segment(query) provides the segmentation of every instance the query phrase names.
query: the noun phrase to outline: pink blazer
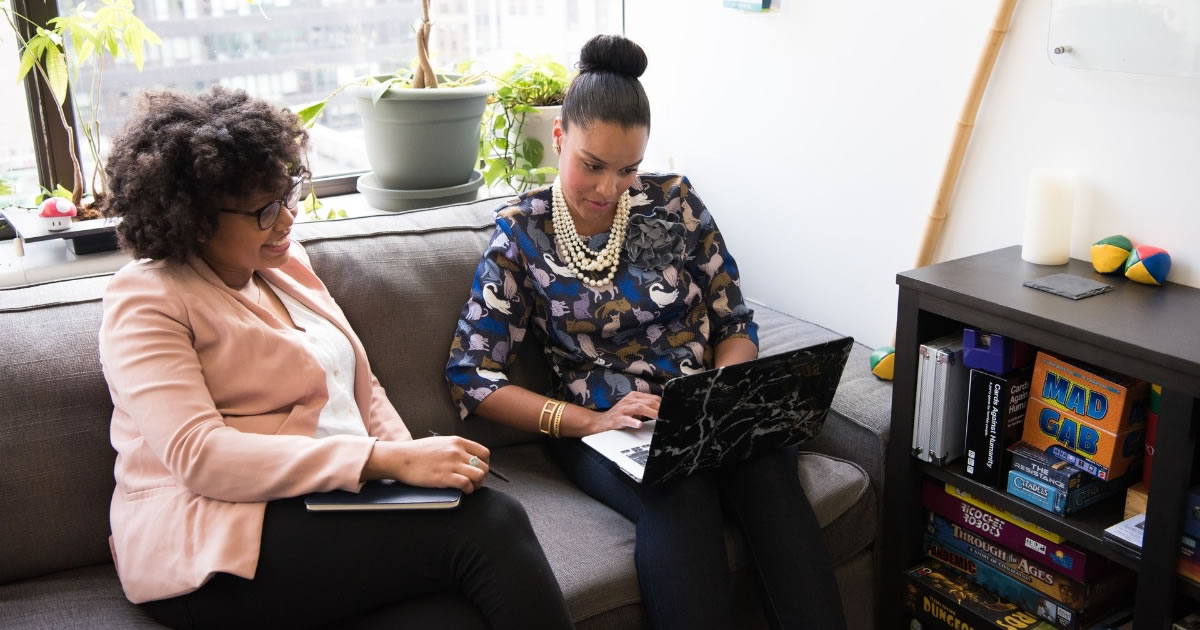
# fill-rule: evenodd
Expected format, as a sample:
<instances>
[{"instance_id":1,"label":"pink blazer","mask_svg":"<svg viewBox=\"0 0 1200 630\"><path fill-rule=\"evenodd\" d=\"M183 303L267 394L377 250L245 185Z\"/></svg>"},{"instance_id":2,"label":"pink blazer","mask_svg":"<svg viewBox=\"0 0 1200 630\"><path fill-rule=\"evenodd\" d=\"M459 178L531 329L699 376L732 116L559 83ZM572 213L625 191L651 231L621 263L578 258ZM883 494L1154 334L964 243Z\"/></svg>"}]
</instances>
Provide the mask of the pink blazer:
<instances>
[{"instance_id":1,"label":"pink blazer","mask_svg":"<svg viewBox=\"0 0 1200 630\"><path fill-rule=\"evenodd\" d=\"M324 371L279 319L226 286L203 260L194 257L185 264L157 261L134 261L115 274L105 291L99 353L114 405L110 437L117 454L115 469L116 486L110 508L110 547L125 594L134 603L168 598L196 590L218 571L253 579L256 571L266 501L333 489L359 491L361 471L376 439L407 440L412 437L370 369L364 349L320 279L312 271L302 246L293 242L288 262L279 269L261 271L265 278L338 326L348 336L357 358L354 394L370 437L340 436L312 439L327 393Z\"/></svg>"}]
</instances>

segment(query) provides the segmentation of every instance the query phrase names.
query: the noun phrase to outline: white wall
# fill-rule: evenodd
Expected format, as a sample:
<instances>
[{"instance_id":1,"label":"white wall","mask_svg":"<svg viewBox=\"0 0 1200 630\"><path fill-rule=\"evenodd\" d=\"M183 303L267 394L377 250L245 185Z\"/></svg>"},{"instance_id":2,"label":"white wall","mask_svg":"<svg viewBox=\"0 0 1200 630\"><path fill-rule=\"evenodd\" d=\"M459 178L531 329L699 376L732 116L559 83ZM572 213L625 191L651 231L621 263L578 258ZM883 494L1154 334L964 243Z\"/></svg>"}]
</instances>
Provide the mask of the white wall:
<instances>
[{"instance_id":1,"label":"white wall","mask_svg":"<svg viewBox=\"0 0 1200 630\"><path fill-rule=\"evenodd\" d=\"M996 1L928 0L780 0L778 12L756 15L723 8L721 0L629 0L625 32L646 49L651 63L643 79L652 103L653 127L646 162L685 170L718 221L740 265L746 295L778 309L831 327L873 347L890 343L894 333L895 273L912 267L970 79L993 20ZM980 111L935 262L1020 243L1028 172L1037 167L1072 168L1084 182L1071 255L1087 260L1091 241L1122 232L1138 243L1161 246L1173 254L1172 281L1200 286L1200 254L1194 244L1200 225L1200 80L1066 69L1051 64L1045 53L1050 0L1025 0L1019 4Z\"/></svg>"}]
</instances>

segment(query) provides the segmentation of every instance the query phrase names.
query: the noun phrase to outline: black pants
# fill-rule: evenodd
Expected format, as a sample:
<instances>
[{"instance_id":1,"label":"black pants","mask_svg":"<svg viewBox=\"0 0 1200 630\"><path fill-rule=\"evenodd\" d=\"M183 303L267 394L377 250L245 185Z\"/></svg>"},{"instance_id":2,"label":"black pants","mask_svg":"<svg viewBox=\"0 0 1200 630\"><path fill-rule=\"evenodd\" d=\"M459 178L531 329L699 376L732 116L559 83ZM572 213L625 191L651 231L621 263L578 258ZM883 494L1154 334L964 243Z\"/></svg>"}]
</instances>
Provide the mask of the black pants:
<instances>
[{"instance_id":1,"label":"black pants","mask_svg":"<svg viewBox=\"0 0 1200 630\"><path fill-rule=\"evenodd\" d=\"M143 608L159 622L174 628L309 628L322 626L400 628L572 628L559 587L520 503L505 494L485 488L465 497L455 510L307 513L301 498L272 501L267 504L259 561L253 581L220 572L195 592L166 600L144 603Z\"/></svg>"},{"instance_id":2,"label":"black pants","mask_svg":"<svg viewBox=\"0 0 1200 630\"><path fill-rule=\"evenodd\" d=\"M843 630L845 626L840 597L823 533L797 476L797 458L793 448L765 452L740 463L651 486L637 484L609 460L578 440L553 441L553 455L569 477L583 490L636 523L635 559L641 593L654 628L720 629L737 627L732 617L731 587L724 531L727 512L744 534L768 622L774 628L814 630Z\"/></svg>"}]
</instances>

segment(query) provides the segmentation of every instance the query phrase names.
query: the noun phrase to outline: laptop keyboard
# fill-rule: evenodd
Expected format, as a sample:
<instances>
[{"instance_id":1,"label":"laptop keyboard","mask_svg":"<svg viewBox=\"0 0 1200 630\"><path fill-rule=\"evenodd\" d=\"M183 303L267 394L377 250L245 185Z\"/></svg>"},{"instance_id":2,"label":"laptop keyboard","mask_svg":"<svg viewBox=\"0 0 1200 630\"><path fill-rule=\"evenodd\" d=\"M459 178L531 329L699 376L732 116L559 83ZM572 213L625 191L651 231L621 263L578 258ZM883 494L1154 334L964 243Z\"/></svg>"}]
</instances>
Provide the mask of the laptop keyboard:
<instances>
[{"instance_id":1,"label":"laptop keyboard","mask_svg":"<svg viewBox=\"0 0 1200 630\"><path fill-rule=\"evenodd\" d=\"M650 444L645 444L623 450L622 453L634 461L643 466L645 466L649 456Z\"/></svg>"}]
</instances>

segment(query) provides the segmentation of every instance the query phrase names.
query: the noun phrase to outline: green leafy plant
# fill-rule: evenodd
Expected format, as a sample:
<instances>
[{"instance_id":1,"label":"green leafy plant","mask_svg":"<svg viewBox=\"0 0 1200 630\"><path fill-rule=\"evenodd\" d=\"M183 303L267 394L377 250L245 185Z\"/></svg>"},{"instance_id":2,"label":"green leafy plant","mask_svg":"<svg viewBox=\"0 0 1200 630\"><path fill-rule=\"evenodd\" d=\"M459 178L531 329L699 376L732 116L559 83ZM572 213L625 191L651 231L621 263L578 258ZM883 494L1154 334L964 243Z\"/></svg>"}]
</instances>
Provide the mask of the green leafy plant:
<instances>
[{"instance_id":1,"label":"green leafy plant","mask_svg":"<svg viewBox=\"0 0 1200 630\"><path fill-rule=\"evenodd\" d=\"M327 220L337 218L345 218L348 216L346 210L340 208L328 206L324 203L316 196L315 191L310 189L308 196L304 199L301 206L306 217L310 220Z\"/></svg>"},{"instance_id":2,"label":"green leafy plant","mask_svg":"<svg viewBox=\"0 0 1200 630\"><path fill-rule=\"evenodd\" d=\"M49 87L55 99L60 120L68 135L68 146L73 168L73 185L67 197L78 207L85 192L84 176L76 150L74 130L66 119L64 105L69 96L77 114L83 111L78 105L80 68L88 66L92 69L90 85L85 87L92 105L87 109L88 117L82 121L81 130L95 165L91 181L93 194L97 192L95 179L99 176L102 190L108 189L100 155L99 115L97 104L101 102L102 74L106 58L118 59L128 54L139 71L143 68L145 46L160 45L162 41L135 14L132 0L101 0L100 9L90 11L83 2L64 15L51 19L45 27L35 24L0 0L0 10L18 41L21 53L18 82L34 68ZM33 34L26 39L18 23L29 24ZM66 196L61 183L52 194ZM65 44L71 42L70 55Z\"/></svg>"},{"instance_id":3,"label":"green leafy plant","mask_svg":"<svg viewBox=\"0 0 1200 630\"><path fill-rule=\"evenodd\" d=\"M521 192L535 185L543 184L557 173L557 168L541 165L546 148L539 139L523 135L527 115L537 112L535 107L562 105L570 79L568 68L545 55L532 59L518 55L515 63L502 73L491 78L499 85L496 94L489 99L489 107L483 119L479 153L485 182L489 187L499 179L515 191Z\"/></svg>"}]
</instances>

